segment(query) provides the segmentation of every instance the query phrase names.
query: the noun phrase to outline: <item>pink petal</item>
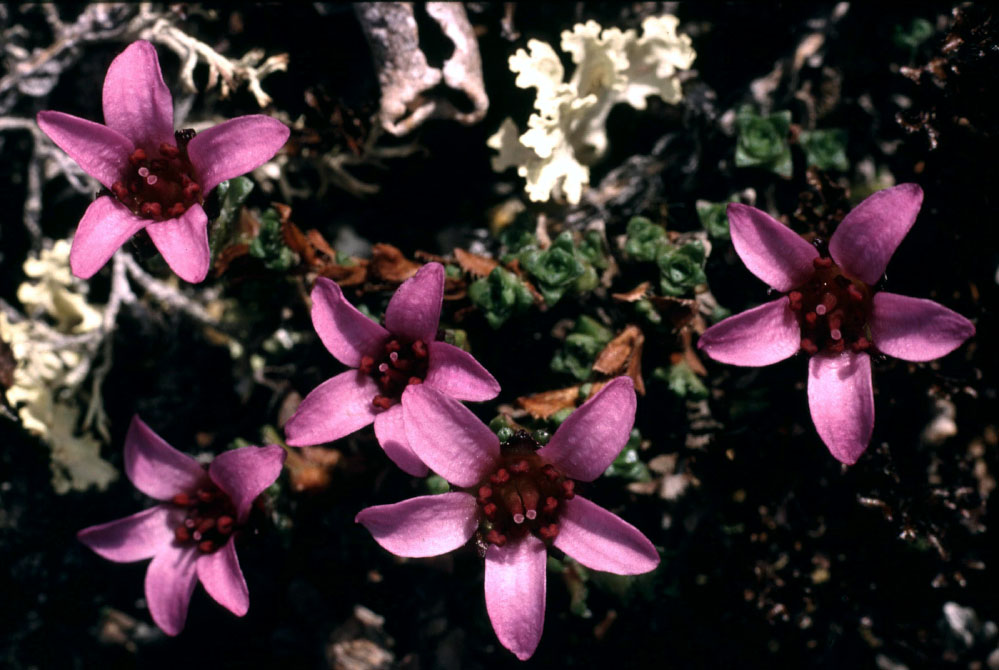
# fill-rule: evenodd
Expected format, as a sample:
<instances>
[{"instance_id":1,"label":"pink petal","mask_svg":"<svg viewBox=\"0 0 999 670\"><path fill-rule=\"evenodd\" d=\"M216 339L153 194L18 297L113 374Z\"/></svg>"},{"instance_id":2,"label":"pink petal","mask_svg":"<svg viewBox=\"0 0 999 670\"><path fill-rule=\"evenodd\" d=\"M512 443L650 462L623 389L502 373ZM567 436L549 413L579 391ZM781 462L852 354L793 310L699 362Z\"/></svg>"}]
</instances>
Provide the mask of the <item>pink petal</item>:
<instances>
[{"instance_id":1,"label":"pink petal","mask_svg":"<svg viewBox=\"0 0 999 670\"><path fill-rule=\"evenodd\" d=\"M469 487L478 483L493 468L499 453L499 441L495 434L461 403L430 388L423 384L409 386L402 396L405 426L410 446L420 459L434 471L451 483L461 487Z\"/></svg>"},{"instance_id":2,"label":"pink petal","mask_svg":"<svg viewBox=\"0 0 999 670\"><path fill-rule=\"evenodd\" d=\"M194 547L169 544L153 558L147 570L145 578L145 591L147 603L152 619L167 635L174 636L181 632L185 624L189 603L197 581L196 564L198 553Z\"/></svg>"},{"instance_id":3,"label":"pink petal","mask_svg":"<svg viewBox=\"0 0 999 670\"><path fill-rule=\"evenodd\" d=\"M498 640L522 661L532 656L540 640L543 630L546 599L546 568L547 554L544 543L532 535L527 535L521 540L512 542L502 547L490 545L486 552L485 567L485 596L487 611Z\"/></svg>"},{"instance_id":4,"label":"pink petal","mask_svg":"<svg viewBox=\"0 0 999 670\"><path fill-rule=\"evenodd\" d=\"M874 294L871 322L872 339L876 347L884 353L904 360L920 362L933 360L950 353L975 333L975 328L969 320L957 313L931 300L915 298L884 292Z\"/></svg>"},{"instance_id":5,"label":"pink petal","mask_svg":"<svg viewBox=\"0 0 999 670\"><path fill-rule=\"evenodd\" d=\"M103 125L56 111L43 111L38 113L36 119L39 126L52 141L64 151L88 174L96 179L104 186L110 188L114 182L120 180L128 164L128 157L134 149L133 143L127 137Z\"/></svg>"},{"instance_id":6,"label":"pink petal","mask_svg":"<svg viewBox=\"0 0 999 670\"><path fill-rule=\"evenodd\" d=\"M88 207L79 224L73 239L70 255L70 265L74 275L82 279L88 279L104 266L113 255L129 238L149 224L150 220L141 218L135 215L123 205L110 196L103 196L98 198Z\"/></svg>"},{"instance_id":7,"label":"pink petal","mask_svg":"<svg viewBox=\"0 0 999 670\"><path fill-rule=\"evenodd\" d=\"M460 491L441 494L417 497L394 504L369 507L361 511L356 517L356 522L363 524L383 548L396 555L415 558L440 555L461 547L472 537L478 525L478 504L472 495Z\"/></svg>"},{"instance_id":8,"label":"pink petal","mask_svg":"<svg viewBox=\"0 0 999 670\"><path fill-rule=\"evenodd\" d=\"M377 410L372 401L380 391L375 381L369 376L354 370L350 370L331 378L314 389L302 402L295 413L285 425L286 442L292 446L304 446L320 444L341 438L369 424L374 420Z\"/></svg>"},{"instance_id":9,"label":"pink petal","mask_svg":"<svg viewBox=\"0 0 999 670\"><path fill-rule=\"evenodd\" d=\"M907 183L874 193L849 212L839 225L829 242L829 252L834 261L849 274L871 285L877 283L882 276L892 255L913 224L919 212L923 197L923 191L917 184Z\"/></svg>"},{"instance_id":10,"label":"pink petal","mask_svg":"<svg viewBox=\"0 0 999 670\"><path fill-rule=\"evenodd\" d=\"M814 273L813 259L819 256L814 247L785 225L758 209L738 203L728 204L727 211L734 248L747 268L756 276L778 291L786 292L805 283Z\"/></svg>"},{"instance_id":11,"label":"pink petal","mask_svg":"<svg viewBox=\"0 0 999 670\"><path fill-rule=\"evenodd\" d=\"M209 467L209 475L214 483L229 496L237 511L237 523L243 523L247 519L253 501L267 488L275 482L281 472L286 454L280 446L272 445L261 447L250 446L227 451L217 456Z\"/></svg>"},{"instance_id":12,"label":"pink petal","mask_svg":"<svg viewBox=\"0 0 999 670\"><path fill-rule=\"evenodd\" d=\"M147 149L158 148L161 143L175 144L173 118L172 97L163 79L155 49L149 42L141 40L132 43L112 62L107 72L103 88L103 111L106 125L130 139L137 145Z\"/></svg>"},{"instance_id":13,"label":"pink petal","mask_svg":"<svg viewBox=\"0 0 999 670\"><path fill-rule=\"evenodd\" d=\"M342 363L351 367L359 367L363 356L379 357L384 341L389 337L388 331L364 315L346 300L339 286L332 280L322 277L317 279L311 295L312 303L311 315L314 327L322 342L334 357Z\"/></svg>"},{"instance_id":14,"label":"pink petal","mask_svg":"<svg viewBox=\"0 0 999 670\"><path fill-rule=\"evenodd\" d=\"M400 336L411 341L420 340L429 343L435 340L439 322L443 297L444 269L440 263L427 263L415 275L401 284L389 302L385 315L385 326L393 335Z\"/></svg>"},{"instance_id":15,"label":"pink petal","mask_svg":"<svg viewBox=\"0 0 999 670\"><path fill-rule=\"evenodd\" d=\"M168 501L179 493L192 493L208 482L206 472L196 460L174 448L161 438L137 416L134 416L125 439L124 458L126 474L135 487L146 495L158 500Z\"/></svg>"},{"instance_id":16,"label":"pink petal","mask_svg":"<svg viewBox=\"0 0 999 670\"><path fill-rule=\"evenodd\" d=\"M387 410L380 413L374 418L374 427L376 438L391 460L406 473L416 477L425 477L428 473L428 469L411 448L406 436L402 404L396 404Z\"/></svg>"},{"instance_id":17,"label":"pink petal","mask_svg":"<svg viewBox=\"0 0 999 670\"><path fill-rule=\"evenodd\" d=\"M659 555L650 541L639 530L616 515L578 495L565 502L559 521L559 531L554 541L555 546L588 568L623 575L641 574L654 570L659 563Z\"/></svg>"},{"instance_id":18,"label":"pink petal","mask_svg":"<svg viewBox=\"0 0 999 670\"><path fill-rule=\"evenodd\" d=\"M271 159L285 144L290 134L290 129L278 120L263 115L248 115L235 118L201 132L188 143L188 155L199 177L203 193L207 194L221 182L247 173Z\"/></svg>"},{"instance_id":19,"label":"pink petal","mask_svg":"<svg viewBox=\"0 0 999 670\"><path fill-rule=\"evenodd\" d=\"M77 533L77 539L105 559L117 562L131 562L151 558L173 541L175 528L183 521L184 515L180 509L164 505L159 505L124 518L86 528Z\"/></svg>"},{"instance_id":20,"label":"pink petal","mask_svg":"<svg viewBox=\"0 0 999 670\"><path fill-rule=\"evenodd\" d=\"M214 552L200 555L196 562L197 576L208 593L214 600L237 616L244 616L248 610L249 604L248 588L237 558L233 537L231 536L225 545Z\"/></svg>"},{"instance_id":21,"label":"pink petal","mask_svg":"<svg viewBox=\"0 0 999 670\"><path fill-rule=\"evenodd\" d=\"M157 223L149 223L147 230L153 242L171 269L183 280L192 283L202 282L208 273L210 262L207 228L207 216L201 205L193 204L181 217Z\"/></svg>"},{"instance_id":22,"label":"pink petal","mask_svg":"<svg viewBox=\"0 0 999 670\"><path fill-rule=\"evenodd\" d=\"M785 296L778 299L729 317L709 328L699 337L698 346L713 359L724 363L752 367L770 365L794 355L799 350L801 337L800 326L795 314L789 306L789 298Z\"/></svg>"},{"instance_id":23,"label":"pink petal","mask_svg":"<svg viewBox=\"0 0 999 670\"><path fill-rule=\"evenodd\" d=\"M874 403L871 374L870 359L866 353L845 352L838 354L821 353L812 357L809 364L808 397L810 411L816 430L834 457L845 464L852 465L867 448L872 434L874 422Z\"/></svg>"},{"instance_id":24,"label":"pink petal","mask_svg":"<svg viewBox=\"0 0 999 670\"><path fill-rule=\"evenodd\" d=\"M558 428L546 446L538 451L538 455L559 468L571 478L584 481L591 481L603 473L628 441L635 416L637 402L632 380L623 376L614 379L570 415Z\"/></svg>"},{"instance_id":25,"label":"pink petal","mask_svg":"<svg viewBox=\"0 0 999 670\"><path fill-rule=\"evenodd\" d=\"M500 386L493 376L470 354L459 348L444 342L430 342L428 374L424 381L429 386L451 397L464 401L485 401L496 397L500 391Z\"/></svg>"}]
</instances>

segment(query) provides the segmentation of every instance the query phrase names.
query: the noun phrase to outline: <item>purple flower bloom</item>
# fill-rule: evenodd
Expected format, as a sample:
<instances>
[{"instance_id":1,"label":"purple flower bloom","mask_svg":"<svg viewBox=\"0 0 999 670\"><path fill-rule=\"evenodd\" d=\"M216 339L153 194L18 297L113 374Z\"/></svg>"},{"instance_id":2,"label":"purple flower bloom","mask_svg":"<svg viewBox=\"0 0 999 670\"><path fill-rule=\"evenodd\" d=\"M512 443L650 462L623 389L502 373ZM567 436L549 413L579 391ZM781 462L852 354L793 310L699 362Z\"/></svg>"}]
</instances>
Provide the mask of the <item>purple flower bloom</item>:
<instances>
[{"instance_id":1,"label":"purple flower bloom","mask_svg":"<svg viewBox=\"0 0 999 670\"><path fill-rule=\"evenodd\" d=\"M438 263L428 263L399 287L387 306L384 328L366 317L348 302L337 283L325 278L318 279L312 293L312 320L318 335L330 353L342 363L353 368L326 381L308 395L285 427L288 444L294 446L314 445L341 438L373 422L376 436L385 453L402 469L413 476L425 476L428 469L408 444L404 418L404 392L409 385L422 383L438 392L462 401L484 401L495 397L500 389L498 383L471 355L455 346L436 340L443 297L444 267Z\"/></svg>"},{"instance_id":2,"label":"purple flower bloom","mask_svg":"<svg viewBox=\"0 0 999 670\"><path fill-rule=\"evenodd\" d=\"M894 251L916 220L924 193L917 184L904 184L872 194L849 213L829 240L828 255L820 255L816 248L761 210L739 204L728 205L731 237L736 251L751 272L785 296L731 317L704 331L698 345L715 360L741 366L764 366L786 359L801 349L809 353L808 405L817 431L835 458L846 464L854 464L867 447L873 431L874 406L869 349L909 361L928 361L948 354L976 332L970 320L933 301L874 291Z\"/></svg>"},{"instance_id":3,"label":"purple flower bloom","mask_svg":"<svg viewBox=\"0 0 999 670\"><path fill-rule=\"evenodd\" d=\"M418 456L453 486L468 490L414 498L395 504L376 506L360 511L356 520L366 527L381 546L394 554L409 557L435 556L461 547L478 531L488 546L485 555L485 597L487 611L499 641L522 661L533 655L542 634L545 608L547 546L553 545L588 568L625 575L649 572L658 565L659 555L649 540L632 525L575 493L575 481L590 481L602 474L627 442L634 419L637 401L630 378L615 378L563 422L546 446L541 447L523 430L502 446L494 433L459 402L421 386L411 386L404 394L404 413L409 443Z\"/></svg>"},{"instance_id":4,"label":"purple flower bloom","mask_svg":"<svg viewBox=\"0 0 999 670\"><path fill-rule=\"evenodd\" d=\"M290 133L286 125L264 115L243 116L225 122L195 136L193 131L174 131L172 97L164 82L155 49L148 41L137 41L128 46L109 66L102 91L105 126L56 111L42 111L36 117L41 130L112 194L100 196L90 205L79 224L72 245L70 263L74 274L85 279L97 272L126 240L144 228L171 268L185 281L200 282L207 276L210 260L204 197L222 181L244 174L267 161L284 145Z\"/></svg>"},{"instance_id":5,"label":"purple flower bloom","mask_svg":"<svg viewBox=\"0 0 999 670\"><path fill-rule=\"evenodd\" d=\"M162 503L131 516L81 530L77 538L105 559L117 562L131 562L152 558L145 576L145 594L152 619L167 635L177 635L183 629L191 596L198 579L212 598L238 616L243 616L248 610L249 594L236 554L234 538L247 523L253 501L279 477L285 457L285 451L279 446L247 447L228 451L216 457L206 471L197 461L171 447L136 416L131 424L125 441L125 472L136 488Z\"/></svg>"}]
</instances>

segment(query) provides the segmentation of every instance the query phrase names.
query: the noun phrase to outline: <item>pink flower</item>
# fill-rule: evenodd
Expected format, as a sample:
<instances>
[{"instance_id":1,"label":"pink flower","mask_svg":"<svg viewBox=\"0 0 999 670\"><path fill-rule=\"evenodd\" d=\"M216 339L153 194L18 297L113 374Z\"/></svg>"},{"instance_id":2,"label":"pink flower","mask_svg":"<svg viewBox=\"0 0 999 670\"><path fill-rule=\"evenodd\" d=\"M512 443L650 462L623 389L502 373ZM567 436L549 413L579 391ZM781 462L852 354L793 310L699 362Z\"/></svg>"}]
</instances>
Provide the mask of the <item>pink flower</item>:
<instances>
[{"instance_id":1,"label":"pink flower","mask_svg":"<svg viewBox=\"0 0 999 670\"><path fill-rule=\"evenodd\" d=\"M54 111L42 111L36 116L40 128L89 174L111 192L93 201L79 223L72 245L70 263L74 274L85 279L97 272L126 240L144 228L171 268L185 281L201 282L207 274L210 260L206 214L202 206L205 196L222 181L244 174L266 162L284 145L290 133L287 126L263 114L238 117L196 135L191 130L174 131L172 97L164 82L155 49L148 41L137 41L128 46L109 66L103 89L104 125Z\"/></svg>"},{"instance_id":2,"label":"pink flower","mask_svg":"<svg viewBox=\"0 0 999 670\"><path fill-rule=\"evenodd\" d=\"M131 516L81 530L77 538L105 559L117 562L131 562L152 558L145 576L145 594L152 619L167 635L178 635L184 627L189 602L198 579L214 600L238 616L244 616L249 606L248 589L237 559L234 538L247 524L253 502L279 476L285 457L283 449L277 446L239 448L218 455L206 470L193 459L170 446L136 416L131 423L126 439L124 456L126 473L136 488L162 503Z\"/></svg>"},{"instance_id":3,"label":"pink flower","mask_svg":"<svg viewBox=\"0 0 999 670\"><path fill-rule=\"evenodd\" d=\"M444 267L438 263L428 263L399 287L387 306L384 328L367 318L349 303L336 283L326 278L318 279L312 293L312 320L318 335L330 353L342 363L353 368L326 381L308 395L285 427L288 444L294 446L314 445L341 438L373 422L376 436L385 453L402 469L413 476L426 476L427 468L410 447L406 436L403 393L409 385L422 383L438 392L463 401L484 401L495 397L501 389L495 379L468 353L454 346L436 340L443 297Z\"/></svg>"},{"instance_id":4,"label":"pink flower","mask_svg":"<svg viewBox=\"0 0 999 670\"><path fill-rule=\"evenodd\" d=\"M422 460L460 491L414 498L395 504L376 506L362 510L355 519L366 527L382 547L399 556L418 557L435 556L461 547L477 532L488 545L485 554L485 598L487 611L499 641L522 661L532 656L544 629L547 548L552 545L590 569L629 575L652 571L659 563L659 555L649 540L632 525L575 493L575 481L592 481L607 468L628 440L636 409L636 397L630 378L615 378L563 422L546 446L541 447L523 430L502 446L494 433L459 402L421 386L412 386L404 393L404 411L409 443Z\"/></svg>"},{"instance_id":5,"label":"pink flower","mask_svg":"<svg viewBox=\"0 0 999 670\"><path fill-rule=\"evenodd\" d=\"M728 211L732 240L736 251L751 272L785 296L731 317L704 331L698 346L717 361L742 366L766 366L794 355L800 348L809 354L808 405L816 430L835 458L846 464L854 464L870 442L874 421L874 406L869 349L916 363L947 355L976 332L970 320L933 301L877 291L873 288L883 275L890 258L915 221L922 202L923 192L917 184L904 184L870 195L845 217L829 241L826 256L787 227L760 210L740 204L729 204Z\"/></svg>"}]
</instances>

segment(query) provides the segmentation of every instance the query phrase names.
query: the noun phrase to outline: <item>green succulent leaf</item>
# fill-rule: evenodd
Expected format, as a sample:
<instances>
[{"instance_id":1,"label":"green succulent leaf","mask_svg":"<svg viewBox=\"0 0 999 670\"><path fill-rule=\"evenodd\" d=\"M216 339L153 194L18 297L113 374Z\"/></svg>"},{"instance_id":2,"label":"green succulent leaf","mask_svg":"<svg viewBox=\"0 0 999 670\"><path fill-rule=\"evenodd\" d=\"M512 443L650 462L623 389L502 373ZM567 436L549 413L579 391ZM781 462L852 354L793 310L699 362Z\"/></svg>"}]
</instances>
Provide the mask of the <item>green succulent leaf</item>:
<instances>
[{"instance_id":1,"label":"green succulent leaf","mask_svg":"<svg viewBox=\"0 0 999 670\"><path fill-rule=\"evenodd\" d=\"M605 252L604 247L603 239L600 233L595 230L589 230L584 233L581 241L578 247L578 252L582 257L588 263L598 270L605 270L609 265L609 260Z\"/></svg>"},{"instance_id":2,"label":"green succulent leaf","mask_svg":"<svg viewBox=\"0 0 999 670\"><path fill-rule=\"evenodd\" d=\"M732 202L737 202L736 197L729 200L721 202L712 202L704 200L700 200L696 201L695 206L700 222L711 238L726 239L730 238L729 222L727 216L727 207Z\"/></svg>"},{"instance_id":3,"label":"green succulent leaf","mask_svg":"<svg viewBox=\"0 0 999 670\"><path fill-rule=\"evenodd\" d=\"M490 326L496 330L512 316L522 314L533 304L533 296L521 280L512 273L498 266L486 277L477 280L470 284L468 291L470 300L482 310Z\"/></svg>"},{"instance_id":4,"label":"green succulent leaf","mask_svg":"<svg viewBox=\"0 0 999 670\"><path fill-rule=\"evenodd\" d=\"M569 374L582 382L589 378L592 364L598 354L613 337L613 332L589 316L583 315L577 321L572 332L567 335L562 347L553 357L550 367L554 372Z\"/></svg>"},{"instance_id":5,"label":"green succulent leaf","mask_svg":"<svg viewBox=\"0 0 999 670\"><path fill-rule=\"evenodd\" d=\"M252 240L249 246L249 252L251 256L263 260L265 267L277 271L286 271L295 263L296 257L293 251L284 243L279 216L275 210L269 209L260 216L261 227L257 237Z\"/></svg>"},{"instance_id":6,"label":"green succulent leaf","mask_svg":"<svg viewBox=\"0 0 999 670\"><path fill-rule=\"evenodd\" d=\"M664 294L672 296L680 296L690 293L697 285L706 283L707 279L704 271L705 259L704 247L698 242L692 242L679 247L673 246L665 248L656 260L660 270L661 276L660 286Z\"/></svg>"},{"instance_id":7,"label":"green succulent leaf","mask_svg":"<svg viewBox=\"0 0 999 670\"><path fill-rule=\"evenodd\" d=\"M550 248L543 251L533 247L529 247L521 252L520 259L522 265L537 281L538 289L548 305L555 304L562 296L585 272L585 267L576 256L570 233L567 245L561 235Z\"/></svg>"},{"instance_id":8,"label":"green succulent leaf","mask_svg":"<svg viewBox=\"0 0 999 670\"><path fill-rule=\"evenodd\" d=\"M834 170L845 171L849 169L849 162L846 155L847 133L842 129L827 129L823 130L802 131L799 136L799 143L806 154L806 161L809 166L814 166L822 170Z\"/></svg>"},{"instance_id":9,"label":"green succulent leaf","mask_svg":"<svg viewBox=\"0 0 999 670\"><path fill-rule=\"evenodd\" d=\"M625 446L604 473L605 476L620 477L632 481L640 481L645 482L651 480L651 475L645 463L640 460L638 450L641 440L641 435L637 429L633 429L629 439Z\"/></svg>"},{"instance_id":10,"label":"green succulent leaf","mask_svg":"<svg viewBox=\"0 0 999 670\"><path fill-rule=\"evenodd\" d=\"M233 225L236 221L240 209L254 187L253 181L246 177L237 177L230 180L224 181L217 186L216 191L219 202L220 212L212 229L210 247L213 257L230 239L233 234Z\"/></svg>"},{"instance_id":11,"label":"green succulent leaf","mask_svg":"<svg viewBox=\"0 0 999 670\"><path fill-rule=\"evenodd\" d=\"M666 382L670 390L678 396L685 398L702 399L708 397L708 389L702 381L685 361L671 365L668 369L658 368L654 371L653 376Z\"/></svg>"},{"instance_id":12,"label":"green succulent leaf","mask_svg":"<svg viewBox=\"0 0 999 670\"><path fill-rule=\"evenodd\" d=\"M790 177L792 173L792 159L788 139L790 130L791 116L790 111L784 110L765 116L760 116L749 106L743 106L737 116L738 136L735 157L736 167L761 167L784 177Z\"/></svg>"},{"instance_id":13,"label":"green succulent leaf","mask_svg":"<svg viewBox=\"0 0 999 670\"><path fill-rule=\"evenodd\" d=\"M642 217L632 217L627 226L627 237L625 245L625 253L636 260L649 262L655 260L664 246L668 244L665 227L652 223L649 219Z\"/></svg>"}]
</instances>

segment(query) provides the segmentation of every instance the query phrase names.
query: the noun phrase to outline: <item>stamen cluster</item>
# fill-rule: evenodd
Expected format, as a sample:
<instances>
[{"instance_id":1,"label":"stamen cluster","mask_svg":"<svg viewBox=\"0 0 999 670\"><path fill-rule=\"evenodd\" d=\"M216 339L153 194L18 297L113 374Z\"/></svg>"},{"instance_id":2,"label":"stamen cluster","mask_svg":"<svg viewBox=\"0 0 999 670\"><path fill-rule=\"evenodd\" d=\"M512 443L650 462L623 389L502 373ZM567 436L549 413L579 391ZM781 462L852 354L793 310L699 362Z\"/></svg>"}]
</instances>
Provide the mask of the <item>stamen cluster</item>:
<instances>
[{"instance_id":1,"label":"stamen cluster","mask_svg":"<svg viewBox=\"0 0 999 670\"><path fill-rule=\"evenodd\" d=\"M849 277L828 257L818 257L813 260L815 271L807 283L788 293L791 308L797 315L801 328L801 349L810 354L815 354L823 350L833 353L839 353L848 349L855 352L865 351L871 347L870 328L869 324L872 302L872 290L866 283Z\"/></svg>"},{"instance_id":2,"label":"stamen cluster","mask_svg":"<svg viewBox=\"0 0 999 670\"><path fill-rule=\"evenodd\" d=\"M500 546L531 533L550 544L558 534L560 513L565 501L570 500L575 496L575 482L550 463L545 462L536 452L541 446L527 431L518 431L510 440L502 444L496 469L477 487L477 500L485 520L482 535L487 542Z\"/></svg>"},{"instance_id":3,"label":"stamen cluster","mask_svg":"<svg viewBox=\"0 0 999 670\"><path fill-rule=\"evenodd\" d=\"M160 221L180 217L191 205L203 203L201 186L194 177L195 172L187 153L187 144L195 135L194 130L180 130L175 133L176 146L163 142L152 155L143 148L136 148L129 156L128 172L122 179L112 184L111 191L117 199L134 213L143 217Z\"/></svg>"},{"instance_id":4,"label":"stamen cluster","mask_svg":"<svg viewBox=\"0 0 999 670\"><path fill-rule=\"evenodd\" d=\"M183 544L196 544L199 551L203 553L212 553L225 544L236 527L236 509L229 497L215 485L209 484L197 490L194 495L183 493L175 495L172 499L173 504L188 509L184 522L175 528L174 533L177 542Z\"/></svg>"},{"instance_id":5,"label":"stamen cluster","mask_svg":"<svg viewBox=\"0 0 999 670\"><path fill-rule=\"evenodd\" d=\"M428 364L428 346L423 340L417 340L409 344L398 338L392 338L387 341L380 356L376 359L370 356L363 356L359 369L362 373L369 374L378 384L380 393L373 398L372 404L385 410L397 403L408 385L422 383L427 374Z\"/></svg>"}]
</instances>

